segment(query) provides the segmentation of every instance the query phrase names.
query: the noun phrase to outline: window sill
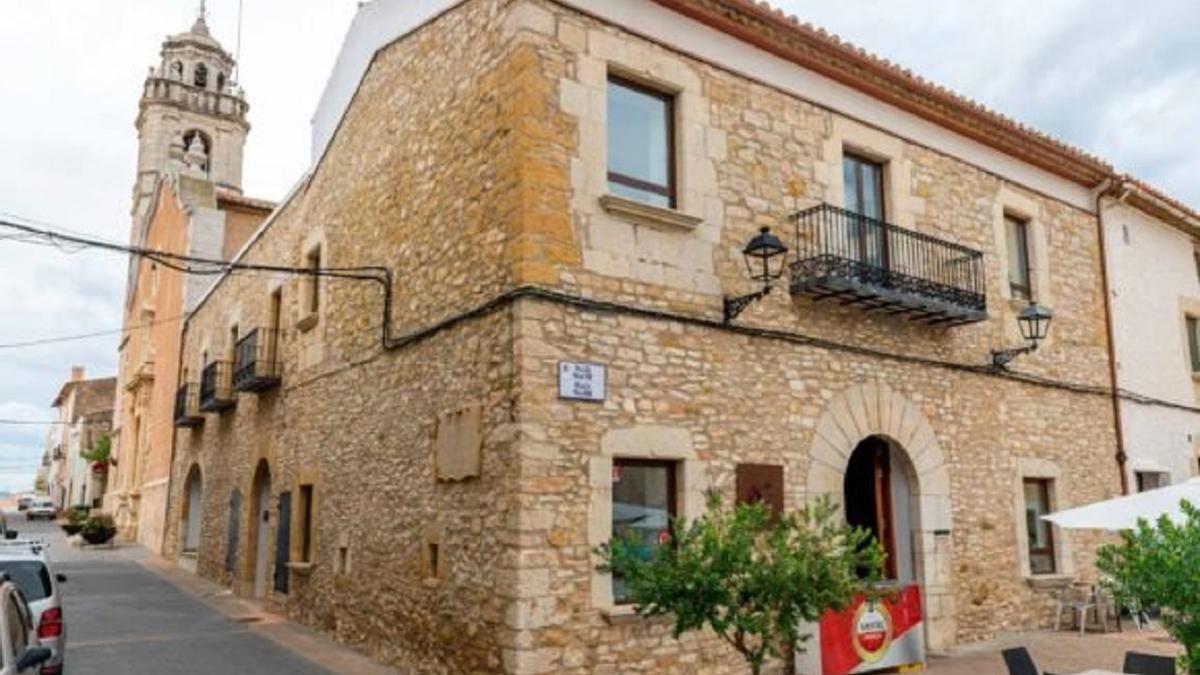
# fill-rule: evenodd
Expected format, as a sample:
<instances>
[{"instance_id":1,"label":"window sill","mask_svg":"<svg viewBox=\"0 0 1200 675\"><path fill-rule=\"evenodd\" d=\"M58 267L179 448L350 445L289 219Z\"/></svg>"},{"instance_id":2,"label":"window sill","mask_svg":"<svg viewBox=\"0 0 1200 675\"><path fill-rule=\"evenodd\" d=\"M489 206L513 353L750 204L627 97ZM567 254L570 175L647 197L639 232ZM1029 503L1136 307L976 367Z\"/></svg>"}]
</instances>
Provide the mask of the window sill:
<instances>
[{"instance_id":1,"label":"window sill","mask_svg":"<svg viewBox=\"0 0 1200 675\"><path fill-rule=\"evenodd\" d=\"M1039 575L1026 575L1025 580L1028 585L1035 590L1053 590L1065 588L1071 585L1075 580L1074 576L1059 574L1041 574Z\"/></svg>"},{"instance_id":2,"label":"window sill","mask_svg":"<svg viewBox=\"0 0 1200 675\"><path fill-rule=\"evenodd\" d=\"M287 562L286 565L289 570L294 574L306 577L311 574L315 566L312 562L296 562Z\"/></svg>"},{"instance_id":3,"label":"window sill","mask_svg":"<svg viewBox=\"0 0 1200 675\"><path fill-rule=\"evenodd\" d=\"M318 313L310 313L298 320L296 326L299 331L303 332L307 332L316 326L318 322Z\"/></svg>"},{"instance_id":4,"label":"window sill","mask_svg":"<svg viewBox=\"0 0 1200 675\"><path fill-rule=\"evenodd\" d=\"M632 220L645 225L690 231L695 229L704 219L688 215L673 209L664 208L612 195L604 195L598 198L603 209L610 214Z\"/></svg>"},{"instance_id":5,"label":"window sill","mask_svg":"<svg viewBox=\"0 0 1200 675\"><path fill-rule=\"evenodd\" d=\"M670 614L654 616L644 616L637 613L632 605L618 605L600 610L601 615L608 624L614 626L619 626L645 624L662 624L669 623L674 620Z\"/></svg>"}]
</instances>

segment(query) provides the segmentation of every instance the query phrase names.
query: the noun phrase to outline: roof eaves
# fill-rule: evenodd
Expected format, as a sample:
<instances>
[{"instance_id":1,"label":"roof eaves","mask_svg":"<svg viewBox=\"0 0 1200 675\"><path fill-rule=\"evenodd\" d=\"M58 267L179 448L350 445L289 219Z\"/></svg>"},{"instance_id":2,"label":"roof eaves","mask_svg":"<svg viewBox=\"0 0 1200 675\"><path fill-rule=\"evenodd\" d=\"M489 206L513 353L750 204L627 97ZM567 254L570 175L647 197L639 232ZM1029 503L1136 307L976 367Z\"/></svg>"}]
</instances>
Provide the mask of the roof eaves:
<instances>
[{"instance_id":1,"label":"roof eaves","mask_svg":"<svg viewBox=\"0 0 1200 675\"><path fill-rule=\"evenodd\" d=\"M1095 187L1114 174L1113 167L1100 159L988 108L979 103L926 80L908 70L785 13L764 2L757 3L750 0L652 0L657 3L855 89L1050 172L1089 187Z\"/></svg>"}]
</instances>

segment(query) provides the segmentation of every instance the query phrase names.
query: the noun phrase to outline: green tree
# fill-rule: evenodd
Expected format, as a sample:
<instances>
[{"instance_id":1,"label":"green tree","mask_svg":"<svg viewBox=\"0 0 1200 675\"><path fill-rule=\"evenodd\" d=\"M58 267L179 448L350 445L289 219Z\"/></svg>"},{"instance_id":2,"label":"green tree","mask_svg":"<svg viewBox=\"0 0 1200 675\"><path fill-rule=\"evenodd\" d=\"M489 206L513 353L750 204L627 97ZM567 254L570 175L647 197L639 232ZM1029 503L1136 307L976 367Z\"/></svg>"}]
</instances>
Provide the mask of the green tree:
<instances>
[{"instance_id":1,"label":"green tree","mask_svg":"<svg viewBox=\"0 0 1200 675\"><path fill-rule=\"evenodd\" d=\"M817 621L828 609L843 610L860 593L871 592L882 575L883 551L867 531L845 526L837 516L838 509L826 499L810 507L775 518L761 503L725 509L718 495L710 495L707 513L691 523L676 521L671 524L670 540L649 553L639 541L618 539L596 550L605 562L600 568L624 579L636 612L646 616L673 614L675 637L708 627L743 656L754 674L759 674L768 657L781 658L792 665L795 650L812 636L801 632L803 624Z\"/></svg>"},{"instance_id":2,"label":"green tree","mask_svg":"<svg viewBox=\"0 0 1200 675\"><path fill-rule=\"evenodd\" d=\"M1098 550L1097 567L1108 576L1104 583L1124 605L1159 608L1164 626L1185 650L1179 663L1187 673L1200 673L1200 509L1184 500L1185 521L1179 525L1164 515L1153 525L1142 519L1134 530L1122 532L1120 544L1105 545Z\"/></svg>"}]
</instances>

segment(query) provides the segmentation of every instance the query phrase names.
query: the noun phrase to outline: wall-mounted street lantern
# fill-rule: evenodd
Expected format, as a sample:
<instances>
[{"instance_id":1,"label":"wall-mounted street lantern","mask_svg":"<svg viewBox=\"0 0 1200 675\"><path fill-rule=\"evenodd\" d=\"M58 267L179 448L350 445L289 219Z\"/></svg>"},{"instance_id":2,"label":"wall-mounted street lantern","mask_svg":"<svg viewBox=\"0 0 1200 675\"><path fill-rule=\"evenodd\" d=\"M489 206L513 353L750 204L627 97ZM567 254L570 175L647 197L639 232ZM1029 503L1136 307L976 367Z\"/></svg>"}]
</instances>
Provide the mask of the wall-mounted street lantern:
<instances>
[{"instance_id":1,"label":"wall-mounted street lantern","mask_svg":"<svg viewBox=\"0 0 1200 675\"><path fill-rule=\"evenodd\" d=\"M749 305L767 296L772 290L772 282L779 279L783 273L788 248L766 227L762 227L759 233L748 242L743 252L750 278L763 283L763 288L759 291L735 298L724 297L724 323L729 324Z\"/></svg>"},{"instance_id":2,"label":"wall-mounted street lantern","mask_svg":"<svg viewBox=\"0 0 1200 675\"><path fill-rule=\"evenodd\" d=\"M1039 343L1047 337L1050 324L1053 318L1053 312L1032 301L1028 306L1021 311L1017 318L1021 334L1028 344L1024 347L1001 350L992 350L991 357L993 366L1002 369L1010 362L1018 356L1036 350Z\"/></svg>"}]
</instances>

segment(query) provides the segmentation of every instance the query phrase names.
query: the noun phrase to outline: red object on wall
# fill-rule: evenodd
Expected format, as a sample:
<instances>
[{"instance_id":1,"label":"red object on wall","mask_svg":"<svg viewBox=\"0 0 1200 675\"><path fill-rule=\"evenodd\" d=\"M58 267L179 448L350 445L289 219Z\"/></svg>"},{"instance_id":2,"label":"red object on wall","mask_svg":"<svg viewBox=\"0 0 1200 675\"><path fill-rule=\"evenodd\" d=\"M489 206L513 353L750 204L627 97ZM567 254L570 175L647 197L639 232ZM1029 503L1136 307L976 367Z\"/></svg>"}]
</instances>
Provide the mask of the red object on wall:
<instances>
[{"instance_id":1,"label":"red object on wall","mask_svg":"<svg viewBox=\"0 0 1200 675\"><path fill-rule=\"evenodd\" d=\"M900 589L894 595L872 604L861 596L843 612L827 612L819 623L822 675L844 675L868 672L924 662L924 642L920 588L913 583Z\"/></svg>"}]
</instances>

